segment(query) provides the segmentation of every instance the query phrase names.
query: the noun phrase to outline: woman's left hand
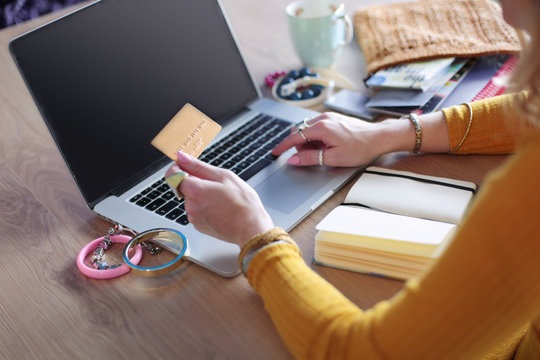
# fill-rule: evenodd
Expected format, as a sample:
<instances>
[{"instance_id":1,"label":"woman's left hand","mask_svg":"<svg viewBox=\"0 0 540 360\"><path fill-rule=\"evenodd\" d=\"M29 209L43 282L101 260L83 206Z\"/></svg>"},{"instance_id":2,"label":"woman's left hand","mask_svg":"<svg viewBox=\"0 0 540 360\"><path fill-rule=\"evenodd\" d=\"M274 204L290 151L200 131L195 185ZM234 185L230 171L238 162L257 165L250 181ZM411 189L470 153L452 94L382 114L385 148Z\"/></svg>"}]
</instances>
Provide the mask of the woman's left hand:
<instances>
[{"instance_id":1,"label":"woman's left hand","mask_svg":"<svg viewBox=\"0 0 540 360\"><path fill-rule=\"evenodd\" d=\"M188 213L188 219L198 231L209 235L241 246L252 237L260 233L266 232L274 227L272 220L264 208L256 191L231 171L215 167L194 158L182 152L178 152L177 164L173 164L166 173L166 177L181 169L189 174L178 187L178 191L184 195L186 212Z\"/></svg>"}]
</instances>

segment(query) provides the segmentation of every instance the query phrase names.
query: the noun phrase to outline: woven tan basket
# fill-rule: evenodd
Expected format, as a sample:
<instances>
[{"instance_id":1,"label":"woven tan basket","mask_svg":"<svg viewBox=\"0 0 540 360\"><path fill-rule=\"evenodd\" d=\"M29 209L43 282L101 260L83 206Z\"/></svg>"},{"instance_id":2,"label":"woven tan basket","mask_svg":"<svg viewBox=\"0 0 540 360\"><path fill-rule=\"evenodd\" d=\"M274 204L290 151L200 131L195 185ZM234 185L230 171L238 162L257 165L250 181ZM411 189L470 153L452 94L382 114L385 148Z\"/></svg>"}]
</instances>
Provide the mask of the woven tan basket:
<instances>
[{"instance_id":1,"label":"woven tan basket","mask_svg":"<svg viewBox=\"0 0 540 360\"><path fill-rule=\"evenodd\" d=\"M465 57L499 53L515 54L521 50L519 39L515 30L503 20L500 6L491 0L422 0L418 1L385 5L378 5L360 9L354 14L354 23L357 39L365 57L368 74L383 68L401 63L444 57Z\"/></svg>"}]
</instances>

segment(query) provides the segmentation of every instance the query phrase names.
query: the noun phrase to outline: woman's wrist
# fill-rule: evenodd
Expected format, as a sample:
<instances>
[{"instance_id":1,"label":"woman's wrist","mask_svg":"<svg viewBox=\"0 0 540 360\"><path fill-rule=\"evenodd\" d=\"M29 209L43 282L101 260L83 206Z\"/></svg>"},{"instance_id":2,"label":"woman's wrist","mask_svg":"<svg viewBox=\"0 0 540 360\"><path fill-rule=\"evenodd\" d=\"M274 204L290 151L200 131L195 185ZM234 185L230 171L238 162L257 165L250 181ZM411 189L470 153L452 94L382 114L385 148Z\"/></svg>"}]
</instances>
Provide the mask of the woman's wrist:
<instances>
[{"instance_id":1,"label":"woman's wrist","mask_svg":"<svg viewBox=\"0 0 540 360\"><path fill-rule=\"evenodd\" d=\"M275 227L262 233L257 234L250 239L241 247L241 251L239 255L239 267L246 276L249 264L254 255L263 248L276 242L280 242L292 244L297 248L299 253L301 253L296 244L282 228L278 227Z\"/></svg>"},{"instance_id":2,"label":"woman's wrist","mask_svg":"<svg viewBox=\"0 0 540 360\"><path fill-rule=\"evenodd\" d=\"M381 145L380 154L401 151L410 151L414 150L417 139L417 130L413 121L412 122L408 117L404 118L383 120L380 124L378 143ZM449 148L448 130L445 116L440 110L436 112L421 115L417 118L420 126L422 135L420 152L447 152Z\"/></svg>"},{"instance_id":3,"label":"woman's wrist","mask_svg":"<svg viewBox=\"0 0 540 360\"><path fill-rule=\"evenodd\" d=\"M413 123L407 118L401 118L397 119L391 119L385 120L380 123L381 128L379 132L380 138L378 142L381 147L380 153L382 154L400 151L411 151L415 147L416 137L416 132Z\"/></svg>"}]
</instances>

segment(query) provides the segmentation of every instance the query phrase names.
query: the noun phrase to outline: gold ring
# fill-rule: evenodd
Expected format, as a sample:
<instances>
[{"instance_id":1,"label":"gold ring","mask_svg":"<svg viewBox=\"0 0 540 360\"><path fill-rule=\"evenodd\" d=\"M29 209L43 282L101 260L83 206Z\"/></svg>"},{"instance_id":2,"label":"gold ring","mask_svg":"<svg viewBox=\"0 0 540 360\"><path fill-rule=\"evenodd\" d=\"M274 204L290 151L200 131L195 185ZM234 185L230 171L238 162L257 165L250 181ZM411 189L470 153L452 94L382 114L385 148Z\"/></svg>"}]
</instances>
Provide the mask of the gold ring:
<instances>
[{"instance_id":1,"label":"gold ring","mask_svg":"<svg viewBox=\"0 0 540 360\"><path fill-rule=\"evenodd\" d=\"M310 139L307 138L304 133L302 129L298 129L298 131L301 136L306 142L310 142Z\"/></svg>"},{"instance_id":2,"label":"gold ring","mask_svg":"<svg viewBox=\"0 0 540 360\"><path fill-rule=\"evenodd\" d=\"M172 191L176 196L180 200L183 196L183 194L178 191L178 188L181 183L188 175L189 174L183 171L179 171L165 178L165 181L169 186Z\"/></svg>"},{"instance_id":3,"label":"gold ring","mask_svg":"<svg viewBox=\"0 0 540 360\"><path fill-rule=\"evenodd\" d=\"M319 164L320 166L324 166L324 150L320 149L322 150L319 150L318 159Z\"/></svg>"},{"instance_id":4,"label":"gold ring","mask_svg":"<svg viewBox=\"0 0 540 360\"><path fill-rule=\"evenodd\" d=\"M189 255L189 247L187 238L180 232L173 229L162 228L158 229L153 229L140 233L134 237L125 245L123 253L123 258L126 263L131 269L131 271L137 275L148 277L153 277L163 275L177 269L183 262L183 258ZM134 248L141 243L147 241L154 242L172 251L178 252L178 256L170 262L159 266L151 267L145 267L133 264L129 258L129 255Z\"/></svg>"}]
</instances>

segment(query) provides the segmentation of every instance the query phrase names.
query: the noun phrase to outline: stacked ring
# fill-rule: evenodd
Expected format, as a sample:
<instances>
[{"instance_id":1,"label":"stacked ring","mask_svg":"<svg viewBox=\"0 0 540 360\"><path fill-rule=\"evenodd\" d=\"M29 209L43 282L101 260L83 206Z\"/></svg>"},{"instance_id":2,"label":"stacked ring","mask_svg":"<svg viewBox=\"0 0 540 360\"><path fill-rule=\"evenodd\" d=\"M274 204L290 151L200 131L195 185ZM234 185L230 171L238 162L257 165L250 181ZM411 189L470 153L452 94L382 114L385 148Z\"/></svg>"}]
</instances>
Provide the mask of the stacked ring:
<instances>
[{"instance_id":1,"label":"stacked ring","mask_svg":"<svg viewBox=\"0 0 540 360\"><path fill-rule=\"evenodd\" d=\"M296 126L296 127L298 131L303 130L309 127L310 126L307 122L307 121L313 119L311 118L304 118L302 121L297 123Z\"/></svg>"},{"instance_id":2,"label":"stacked ring","mask_svg":"<svg viewBox=\"0 0 540 360\"><path fill-rule=\"evenodd\" d=\"M87 266L84 262L89 253L97 249L100 242L104 241L105 237L101 237L92 241L82 248L77 257L77 266L81 273L88 277L98 279L109 279L121 276L130 271L130 267L126 264L124 264L106 269L97 269ZM131 237L124 235L113 235L108 238L114 243L128 243L131 239ZM138 264L142 257L142 250L140 246L135 247L135 254L128 260L134 264Z\"/></svg>"},{"instance_id":3,"label":"stacked ring","mask_svg":"<svg viewBox=\"0 0 540 360\"><path fill-rule=\"evenodd\" d=\"M310 141L305 135L302 128L298 128L298 131L301 136L304 140L304 141L308 142Z\"/></svg>"},{"instance_id":4,"label":"stacked ring","mask_svg":"<svg viewBox=\"0 0 540 360\"><path fill-rule=\"evenodd\" d=\"M320 166L324 166L324 151L322 148L320 151L319 149L318 160Z\"/></svg>"},{"instance_id":5,"label":"stacked ring","mask_svg":"<svg viewBox=\"0 0 540 360\"><path fill-rule=\"evenodd\" d=\"M125 246L123 253L124 260L134 273L141 276L152 277L163 275L168 273L178 268L183 262L183 258L189 256L189 247L187 238L179 231L172 229L163 228L161 229L153 229L140 233L131 239ZM130 260L128 255L132 249L138 246L143 242L153 240L162 246L179 254L177 257L168 263L154 267L145 267L139 266Z\"/></svg>"}]
</instances>

